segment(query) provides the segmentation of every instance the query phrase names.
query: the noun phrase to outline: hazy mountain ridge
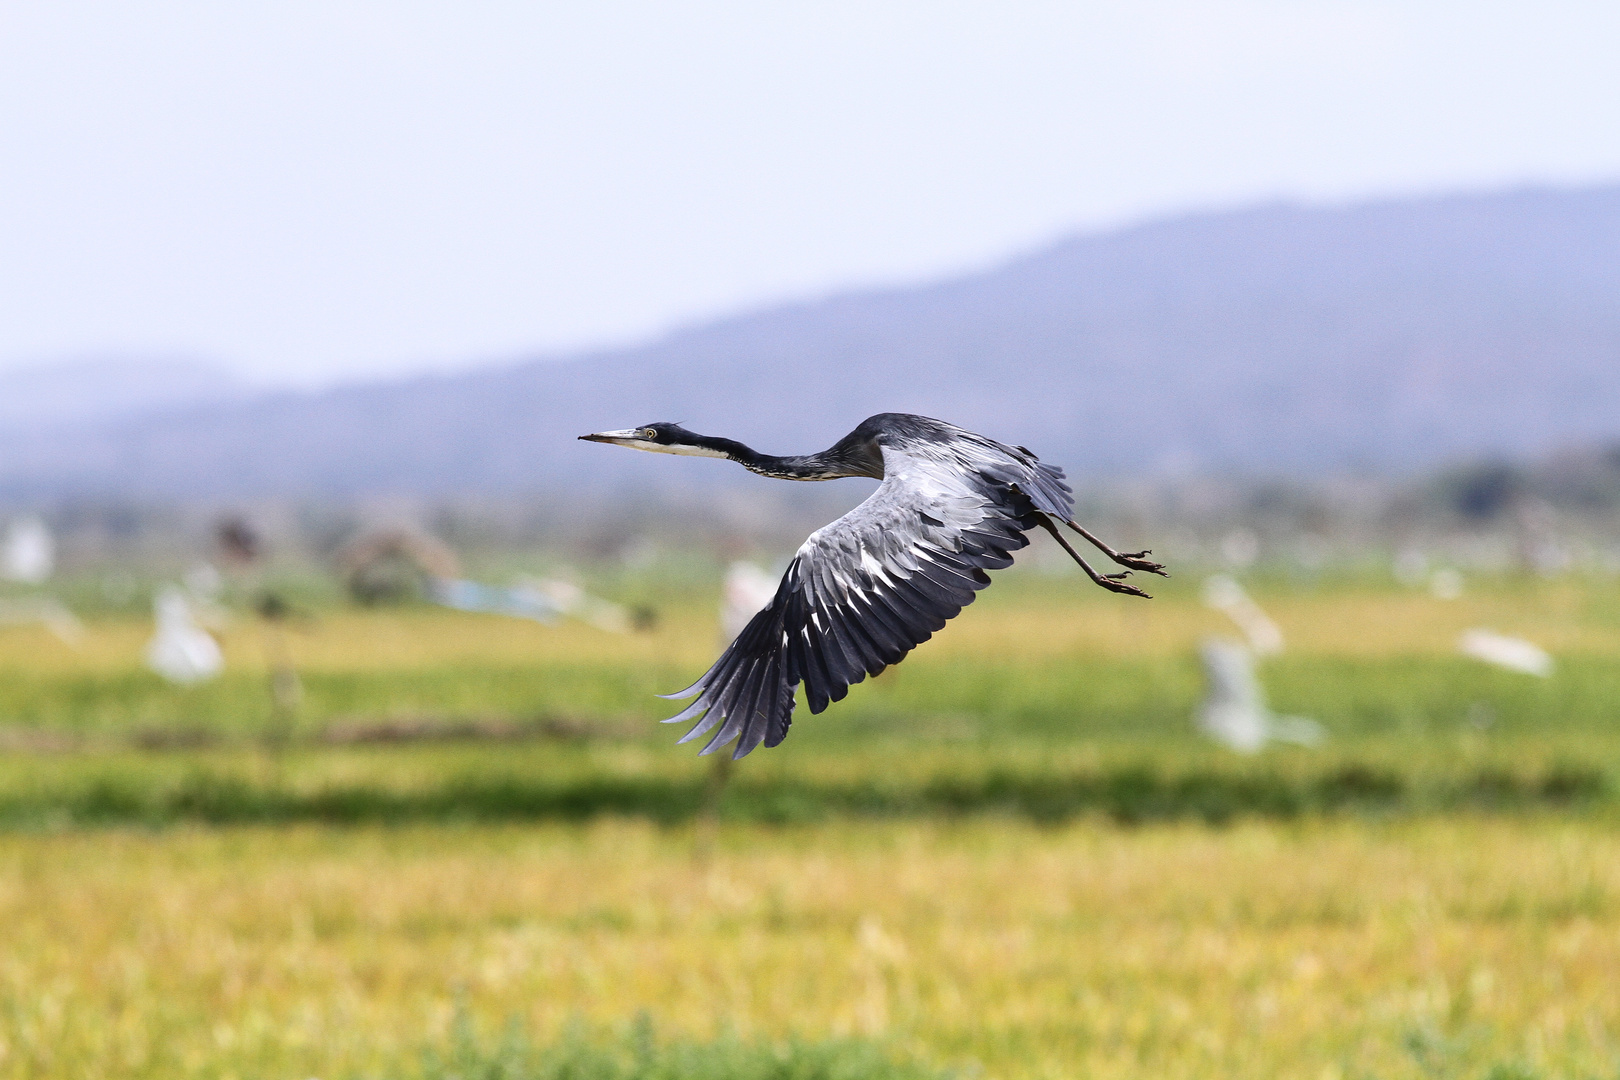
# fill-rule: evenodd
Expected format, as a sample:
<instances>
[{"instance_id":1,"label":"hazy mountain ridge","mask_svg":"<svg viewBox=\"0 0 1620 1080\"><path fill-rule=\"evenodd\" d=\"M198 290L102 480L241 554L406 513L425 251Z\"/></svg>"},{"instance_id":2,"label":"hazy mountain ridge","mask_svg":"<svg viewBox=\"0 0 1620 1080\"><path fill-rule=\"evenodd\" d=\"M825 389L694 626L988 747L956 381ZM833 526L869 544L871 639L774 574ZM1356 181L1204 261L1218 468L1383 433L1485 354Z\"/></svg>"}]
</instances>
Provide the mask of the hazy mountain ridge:
<instances>
[{"instance_id":1,"label":"hazy mountain ridge","mask_svg":"<svg viewBox=\"0 0 1620 1080\"><path fill-rule=\"evenodd\" d=\"M62 362L0 372L0 432L15 434L87 425L239 401L252 395L251 389L223 368L193 359L156 357L87 356Z\"/></svg>"},{"instance_id":2,"label":"hazy mountain ridge","mask_svg":"<svg viewBox=\"0 0 1620 1080\"><path fill-rule=\"evenodd\" d=\"M574 441L581 432L669 418L783 453L824 447L874 411L930 413L1030 447L1077 472L1201 471L1294 472L1363 467L1403 473L1474 454L1519 454L1620 437L1620 186L1397 201L1331 210L1280 205L1180 218L1070 239L992 270L926 286L849 294L693 327L644 346L500 369L170 411L159 423L137 417L0 440L0 491L32 498L90 493L180 497L409 491L430 494L550 490L632 477L669 484L747 481L746 475L711 462L648 459Z\"/></svg>"}]
</instances>

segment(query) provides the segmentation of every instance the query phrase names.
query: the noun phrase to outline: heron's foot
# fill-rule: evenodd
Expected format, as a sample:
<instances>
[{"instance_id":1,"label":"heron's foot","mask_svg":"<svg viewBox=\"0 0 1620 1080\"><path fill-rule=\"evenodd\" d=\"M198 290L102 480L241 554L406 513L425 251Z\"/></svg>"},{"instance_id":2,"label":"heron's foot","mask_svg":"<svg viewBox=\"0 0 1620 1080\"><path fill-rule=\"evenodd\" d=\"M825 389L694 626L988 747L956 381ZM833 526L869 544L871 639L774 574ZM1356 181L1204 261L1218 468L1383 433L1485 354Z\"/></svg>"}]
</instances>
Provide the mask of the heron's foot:
<instances>
[{"instance_id":1,"label":"heron's foot","mask_svg":"<svg viewBox=\"0 0 1620 1080\"><path fill-rule=\"evenodd\" d=\"M1125 574L1117 575L1099 575L1095 580L1097 584L1112 592L1144 598L1151 599L1151 595L1137 587L1122 580Z\"/></svg>"},{"instance_id":2,"label":"heron's foot","mask_svg":"<svg viewBox=\"0 0 1620 1080\"><path fill-rule=\"evenodd\" d=\"M1168 577L1163 564L1147 559L1153 553L1150 549L1132 553L1119 553L1111 556L1115 562L1131 569L1149 573L1164 577Z\"/></svg>"},{"instance_id":3,"label":"heron's foot","mask_svg":"<svg viewBox=\"0 0 1620 1080\"><path fill-rule=\"evenodd\" d=\"M1094 583L1112 592L1152 599L1149 594L1123 580L1130 574L1130 570L1110 575L1099 574L1086 560L1079 555L1061 534L1051 519L1042 516L1040 522ZM1124 563L1124 557L1104 547L1082 528L1069 520L1069 526L1105 551L1114 561ZM1162 573L1162 567L1155 563L1139 560L1154 573ZM1138 567L1126 563L1133 569ZM1140 555L1151 554L1143 551Z\"/></svg>"}]
</instances>

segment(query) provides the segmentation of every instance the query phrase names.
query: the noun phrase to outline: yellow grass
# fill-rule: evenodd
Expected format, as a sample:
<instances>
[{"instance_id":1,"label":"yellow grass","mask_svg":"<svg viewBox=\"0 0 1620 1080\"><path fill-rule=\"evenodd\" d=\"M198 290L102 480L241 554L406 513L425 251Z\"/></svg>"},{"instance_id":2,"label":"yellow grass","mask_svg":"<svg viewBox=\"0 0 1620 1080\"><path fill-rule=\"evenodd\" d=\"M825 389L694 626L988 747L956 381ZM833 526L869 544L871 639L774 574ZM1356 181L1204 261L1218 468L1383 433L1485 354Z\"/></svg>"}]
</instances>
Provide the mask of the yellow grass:
<instances>
[{"instance_id":1,"label":"yellow grass","mask_svg":"<svg viewBox=\"0 0 1620 1080\"><path fill-rule=\"evenodd\" d=\"M675 656L699 664L717 652L715 627L699 615L677 618L652 634L613 635L573 621L553 628L523 619L416 607L410 608L336 611L279 633L291 660L301 671L385 673L414 670L428 665L449 666L471 661L492 666L530 664L539 661L590 663L610 659L637 663ZM19 669L37 673L114 673L143 667L145 647L153 632L151 621L128 619L91 621L77 647L64 644L37 626L0 627L0 670ZM256 620L240 614L215 631L224 649L227 670L265 671L271 645L265 628Z\"/></svg>"},{"instance_id":2,"label":"yellow grass","mask_svg":"<svg viewBox=\"0 0 1620 1080\"><path fill-rule=\"evenodd\" d=\"M288 654L300 671L383 673L472 662L492 666L550 663L672 663L700 672L719 652L717 619L708 604L669 608L653 633L615 635L571 621L552 627L503 616L467 614L429 608L330 611L284 633ZM1591 598L1614 587L1586 581L1521 582L1477 589L1456 601L1438 601L1422 591L1336 589L1318 594L1284 591L1261 597L1267 610L1284 631L1292 656L1380 657L1453 655L1461 632L1478 625L1530 637L1556 654L1620 655L1620 621L1607 611L1589 611ZM1031 572L1015 572L1004 589L993 588L916 653L934 660L1033 661L1055 657L1154 657L1189 654L1207 635L1235 633L1227 619L1205 607L1188 587L1151 601L1105 596L1072 574L1043 579ZM38 626L0 627L0 668L43 673L112 673L140 668L151 622L124 618L93 621L77 647L68 647ZM266 632L255 619L239 615L219 631L230 669L258 671L266 668Z\"/></svg>"},{"instance_id":3,"label":"yellow grass","mask_svg":"<svg viewBox=\"0 0 1620 1080\"><path fill-rule=\"evenodd\" d=\"M1505 633L1526 635L1554 653L1620 655L1620 621L1607 612L1588 610L1593 594L1614 592L1614 585L1564 580L1519 582L1477 590L1454 601L1439 601L1422 590L1340 589L1315 593L1286 590L1259 593L1262 605L1284 633L1290 655L1367 658L1455 655L1461 632L1481 625ZM1080 585L1065 577L1036 592L1020 581L1019 595L1002 602L992 591L928 646L937 654L1014 658L1070 655L1149 657L1189 653L1208 635L1235 636L1231 622L1184 592L1148 600L1094 596L1080 591Z\"/></svg>"},{"instance_id":4,"label":"yellow grass","mask_svg":"<svg viewBox=\"0 0 1620 1080\"><path fill-rule=\"evenodd\" d=\"M1620 1045L1620 837L1598 822L1463 819L1406 822L1123 829L1086 824L1048 832L1006 823L723 830L710 857L697 856L698 836L621 822L577 828L120 832L0 837L0 1077L181 1076L324 1076L407 1071L416 1047L443 1034L459 997L482 1022L522 1016L542 1035L575 1016L615 1023L645 1007L666 1026L700 1035L729 1024L749 1035L861 1033L890 1038L936 1062L980 1062L989 1077L1475 1077L1491 1064L1518 1062L1548 1076L1611 1074Z\"/></svg>"}]
</instances>

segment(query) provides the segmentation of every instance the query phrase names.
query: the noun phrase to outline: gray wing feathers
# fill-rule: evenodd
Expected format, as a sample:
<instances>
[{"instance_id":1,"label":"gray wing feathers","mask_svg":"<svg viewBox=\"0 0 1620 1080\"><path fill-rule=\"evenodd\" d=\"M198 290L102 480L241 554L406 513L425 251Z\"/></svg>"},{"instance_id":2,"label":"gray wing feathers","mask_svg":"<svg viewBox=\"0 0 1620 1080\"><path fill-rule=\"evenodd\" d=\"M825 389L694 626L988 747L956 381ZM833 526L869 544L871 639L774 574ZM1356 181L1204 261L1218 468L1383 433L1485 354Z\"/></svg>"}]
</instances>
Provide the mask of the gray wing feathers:
<instances>
[{"instance_id":1,"label":"gray wing feathers","mask_svg":"<svg viewBox=\"0 0 1620 1080\"><path fill-rule=\"evenodd\" d=\"M848 687L896 662L940 629L990 583L985 571L1010 566L1013 552L1029 543L1022 533L1036 526L1036 512L1072 517L1072 497L1061 472L1024 451L971 435L944 445L883 449L885 478L868 500L809 537L790 564L771 603L755 616L705 675L673 698L696 698L668 723L699 719L680 741L685 743L714 732L702 752L708 755L735 738L734 758L783 741L791 723L795 689L802 682L812 714L845 697Z\"/></svg>"}]
</instances>

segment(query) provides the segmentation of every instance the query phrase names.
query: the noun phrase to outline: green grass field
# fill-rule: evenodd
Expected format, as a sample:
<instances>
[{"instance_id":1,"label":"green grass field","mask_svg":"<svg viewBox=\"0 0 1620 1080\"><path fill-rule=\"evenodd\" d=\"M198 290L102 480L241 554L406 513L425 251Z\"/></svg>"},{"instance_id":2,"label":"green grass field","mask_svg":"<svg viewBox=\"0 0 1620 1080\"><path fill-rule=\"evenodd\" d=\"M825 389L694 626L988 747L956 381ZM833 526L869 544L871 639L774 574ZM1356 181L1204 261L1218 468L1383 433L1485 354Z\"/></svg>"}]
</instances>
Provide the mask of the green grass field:
<instances>
[{"instance_id":1,"label":"green grass field","mask_svg":"<svg viewBox=\"0 0 1620 1080\"><path fill-rule=\"evenodd\" d=\"M1261 670L1275 709L1319 720L1328 741L1240 756L1202 741L1190 719L1202 689L1196 643L1234 631L1179 578L1150 603L1100 594L1074 577L1015 570L911 658L815 718L802 708L787 743L737 763L725 784L657 718L718 651L710 582L604 581L602 590L661 612L655 631L630 635L409 607L363 611L317 600L276 639L249 615L222 629L228 673L195 689L171 688L141 666L149 621L114 611L92 616L76 649L31 626L0 631L0 1077L573 1075L663 1075L808 1076L1173 1077L1611 1077L1620 1075L1620 835L1620 586L1610 579L1478 580L1455 602L1358 580L1255 585L1290 646ZM1457 635L1476 625L1531 637L1557 657L1550 680L1497 671L1455 654ZM290 715L271 707L268 657L290 655L304 692Z\"/></svg>"}]
</instances>

